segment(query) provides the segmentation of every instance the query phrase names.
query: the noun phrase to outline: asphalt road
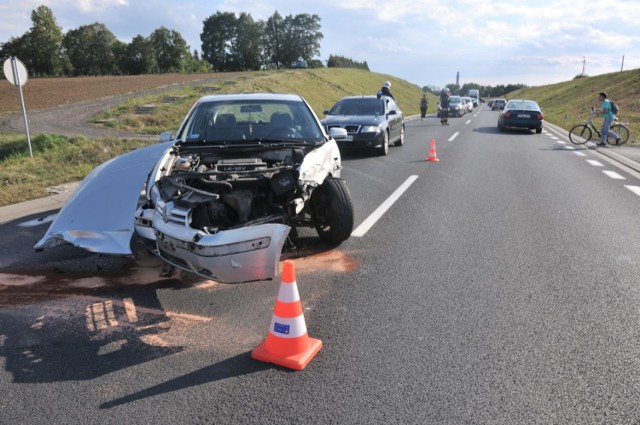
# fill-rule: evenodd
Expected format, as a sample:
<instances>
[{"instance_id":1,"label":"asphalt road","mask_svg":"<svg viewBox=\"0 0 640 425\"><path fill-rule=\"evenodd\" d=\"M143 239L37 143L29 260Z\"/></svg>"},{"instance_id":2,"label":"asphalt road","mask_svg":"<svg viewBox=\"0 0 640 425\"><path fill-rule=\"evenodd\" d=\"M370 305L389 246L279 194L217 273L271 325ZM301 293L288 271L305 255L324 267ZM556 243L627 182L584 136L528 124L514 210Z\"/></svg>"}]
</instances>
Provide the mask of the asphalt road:
<instances>
[{"instance_id":1,"label":"asphalt road","mask_svg":"<svg viewBox=\"0 0 640 425\"><path fill-rule=\"evenodd\" d=\"M46 231L46 224L33 224L36 215L1 225L0 276L6 285L0 288L0 424L47 424L127 423L136 424L302 424L535 424L640 424L640 269L639 174L586 147L572 149L559 134L546 130L540 135L519 131L497 132L497 113L483 110L441 126L436 118L408 121L405 147L393 147L385 158L352 153L344 156L344 173L355 202L356 226L362 223L405 182L409 187L364 235L351 238L334 251L319 245L313 233L304 234L294 258L308 332L325 345L304 371L294 372L252 360L249 353L265 338L279 282L222 285L181 274L165 279L159 276L160 262L142 253L137 259L106 258L66 247L34 254L30 246ZM425 161L432 140L436 140L438 163Z\"/></svg>"}]
</instances>

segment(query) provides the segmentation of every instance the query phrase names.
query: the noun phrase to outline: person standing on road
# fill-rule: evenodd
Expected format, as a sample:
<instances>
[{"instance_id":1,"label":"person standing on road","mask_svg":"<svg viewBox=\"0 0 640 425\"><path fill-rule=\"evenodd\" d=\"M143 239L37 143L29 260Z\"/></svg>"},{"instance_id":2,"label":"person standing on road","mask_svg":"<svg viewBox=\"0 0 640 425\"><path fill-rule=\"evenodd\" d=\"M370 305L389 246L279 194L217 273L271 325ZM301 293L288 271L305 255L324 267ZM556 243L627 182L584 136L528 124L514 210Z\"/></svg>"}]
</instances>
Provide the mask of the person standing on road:
<instances>
[{"instance_id":1,"label":"person standing on road","mask_svg":"<svg viewBox=\"0 0 640 425\"><path fill-rule=\"evenodd\" d=\"M395 100L395 99L390 90L391 86L391 85L390 81L385 81L382 86L380 90L377 94L377 98L379 99L383 96L387 96Z\"/></svg>"},{"instance_id":2,"label":"person standing on road","mask_svg":"<svg viewBox=\"0 0 640 425\"><path fill-rule=\"evenodd\" d=\"M610 130L611 125L615 119L615 116L611 110L611 104L607 97L608 97L607 92L600 92L598 98L601 103L600 109L591 108L596 112L600 114L604 119L601 130L601 141L596 146L602 147L606 146L606 141L608 136L611 136L616 139L616 142L619 142L620 138L616 133Z\"/></svg>"},{"instance_id":3,"label":"person standing on road","mask_svg":"<svg viewBox=\"0 0 640 425\"><path fill-rule=\"evenodd\" d=\"M449 88L445 87L442 91L440 97L441 121L441 125L449 125L448 118L450 105L449 101L451 92Z\"/></svg>"},{"instance_id":4,"label":"person standing on road","mask_svg":"<svg viewBox=\"0 0 640 425\"><path fill-rule=\"evenodd\" d=\"M425 93L423 96L420 102L421 119L423 120L425 119L428 107L428 100Z\"/></svg>"}]
</instances>

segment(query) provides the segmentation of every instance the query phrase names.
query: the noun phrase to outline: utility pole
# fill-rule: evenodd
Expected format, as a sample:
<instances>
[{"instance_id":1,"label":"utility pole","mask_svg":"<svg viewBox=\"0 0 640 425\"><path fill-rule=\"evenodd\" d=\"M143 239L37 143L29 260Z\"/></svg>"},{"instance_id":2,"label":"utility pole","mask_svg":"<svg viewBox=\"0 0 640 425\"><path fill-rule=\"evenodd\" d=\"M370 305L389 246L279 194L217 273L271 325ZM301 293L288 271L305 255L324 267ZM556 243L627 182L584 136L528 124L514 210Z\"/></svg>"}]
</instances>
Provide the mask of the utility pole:
<instances>
[{"instance_id":1,"label":"utility pole","mask_svg":"<svg viewBox=\"0 0 640 425\"><path fill-rule=\"evenodd\" d=\"M623 71L624 61L625 56L623 54L622 59L622 63L620 72L621 72Z\"/></svg>"},{"instance_id":2,"label":"utility pole","mask_svg":"<svg viewBox=\"0 0 640 425\"><path fill-rule=\"evenodd\" d=\"M583 63L582 72L581 76L584 77L585 73L586 59L587 58L583 58Z\"/></svg>"}]
</instances>

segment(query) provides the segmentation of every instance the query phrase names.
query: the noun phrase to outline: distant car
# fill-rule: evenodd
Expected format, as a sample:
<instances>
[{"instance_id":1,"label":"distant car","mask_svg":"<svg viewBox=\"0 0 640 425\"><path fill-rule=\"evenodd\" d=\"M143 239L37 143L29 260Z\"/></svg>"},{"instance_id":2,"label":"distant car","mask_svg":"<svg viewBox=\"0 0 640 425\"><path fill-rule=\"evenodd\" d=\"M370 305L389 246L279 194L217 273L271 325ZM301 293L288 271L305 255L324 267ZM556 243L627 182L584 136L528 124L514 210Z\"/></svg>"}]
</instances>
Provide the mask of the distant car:
<instances>
[{"instance_id":1,"label":"distant car","mask_svg":"<svg viewBox=\"0 0 640 425\"><path fill-rule=\"evenodd\" d=\"M538 134L542 132L543 120L543 114L539 105L534 100L509 100L499 115L498 122L498 127L501 132L508 128L526 128L531 130L535 130Z\"/></svg>"},{"instance_id":2,"label":"distant car","mask_svg":"<svg viewBox=\"0 0 640 425\"><path fill-rule=\"evenodd\" d=\"M474 106L473 99L470 97L462 97L462 98L465 103L466 111L469 112L473 112Z\"/></svg>"},{"instance_id":3,"label":"distant car","mask_svg":"<svg viewBox=\"0 0 640 425\"><path fill-rule=\"evenodd\" d=\"M464 104L461 97L456 95L452 95L449 99L449 116L456 116L460 117L464 115L466 111ZM438 109L437 116L439 117L443 116L442 114L442 110L440 105L438 105Z\"/></svg>"},{"instance_id":4,"label":"distant car","mask_svg":"<svg viewBox=\"0 0 640 425\"><path fill-rule=\"evenodd\" d=\"M491 109L494 110L501 110L505 107L506 103L507 103L505 99L494 99L494 100L491 105Z\"/></svg>"},{"instance_id":5,"label":"distant car","mask_svg":"<svg viewBox=\"0 0 640 425\"><path fill-rule=\"evenodd\" d=\"M324 111L325 117L321 122L328 134L333 128L344 128L347 132L346 138L336 138L336 142L341 149L369 149L379 155L387 155L391 143L400 146L404 144L405 130L403 113L393 99L387 96L378 97L374 96L351 96L340 99L329 111Z\"/></svg>"}]
</instances>

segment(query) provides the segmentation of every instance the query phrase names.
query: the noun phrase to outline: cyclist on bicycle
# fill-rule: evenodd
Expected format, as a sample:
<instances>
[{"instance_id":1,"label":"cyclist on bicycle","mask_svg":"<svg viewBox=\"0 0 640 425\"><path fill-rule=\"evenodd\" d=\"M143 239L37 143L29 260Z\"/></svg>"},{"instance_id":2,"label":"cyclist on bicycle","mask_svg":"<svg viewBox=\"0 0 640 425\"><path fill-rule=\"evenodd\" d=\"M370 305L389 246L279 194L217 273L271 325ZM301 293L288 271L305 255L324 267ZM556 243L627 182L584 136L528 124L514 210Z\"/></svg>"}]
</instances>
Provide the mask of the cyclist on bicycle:
<instances>
[{"instance_id":1,"label":"cyclist on bicycle","mask_svg":"<svg viewBox=\"0 0 640 425\"><path fill-rule=\"evenodd\" d=\"M592 112L599 114L604 118L601 131L601 141L595 146L606 147L606 141L608 136L612 136L616 140L616 144L620 142L620 137L614 132L610 130L612 124L615 119L615 116L611 110L611 106L610 102L607 98L607 92L600 92L598 97L601 104L600 109L596 109L592 107Z\"/></svg>"}]
</instances>

